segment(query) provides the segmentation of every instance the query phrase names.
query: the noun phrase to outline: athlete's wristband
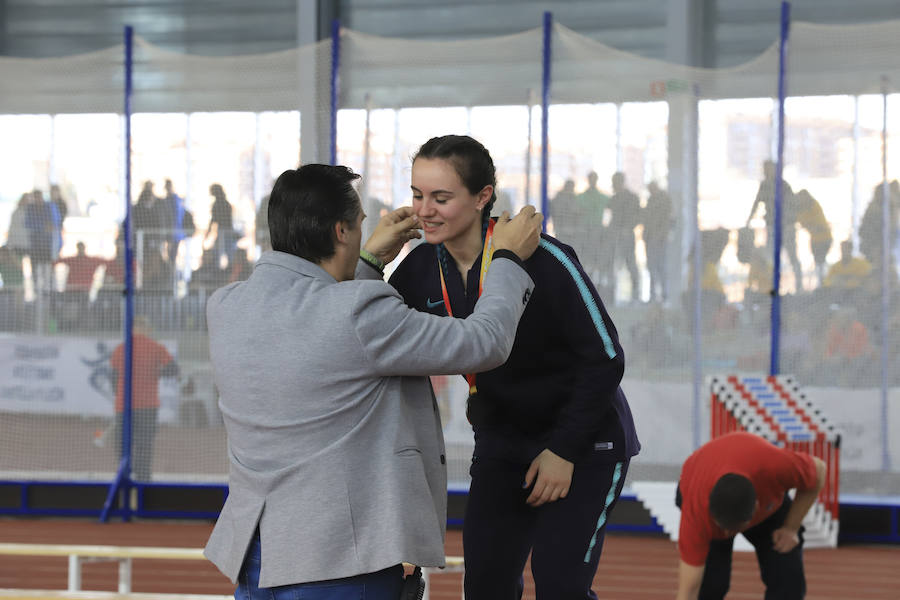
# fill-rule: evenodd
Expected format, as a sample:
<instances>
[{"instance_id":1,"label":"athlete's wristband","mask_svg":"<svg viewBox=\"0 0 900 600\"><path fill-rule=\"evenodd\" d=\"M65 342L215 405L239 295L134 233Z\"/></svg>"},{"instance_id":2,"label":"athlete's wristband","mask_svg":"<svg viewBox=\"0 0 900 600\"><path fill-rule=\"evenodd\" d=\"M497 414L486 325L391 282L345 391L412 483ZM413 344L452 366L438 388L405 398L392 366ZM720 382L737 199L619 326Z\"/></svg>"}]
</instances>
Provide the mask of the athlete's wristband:
<instances>
[{"instance_id":1,"label":"athlete's wristband","mask_svg":"<svg viewBox=\"0 0 900 600\"><path fill-rule=\"evenodd\" d=\"M384 274L385 263L378 258L373 254L364 249L360 249L360 259L362 260L377 271L382 275Z\"/></svg>"}]
</instances>

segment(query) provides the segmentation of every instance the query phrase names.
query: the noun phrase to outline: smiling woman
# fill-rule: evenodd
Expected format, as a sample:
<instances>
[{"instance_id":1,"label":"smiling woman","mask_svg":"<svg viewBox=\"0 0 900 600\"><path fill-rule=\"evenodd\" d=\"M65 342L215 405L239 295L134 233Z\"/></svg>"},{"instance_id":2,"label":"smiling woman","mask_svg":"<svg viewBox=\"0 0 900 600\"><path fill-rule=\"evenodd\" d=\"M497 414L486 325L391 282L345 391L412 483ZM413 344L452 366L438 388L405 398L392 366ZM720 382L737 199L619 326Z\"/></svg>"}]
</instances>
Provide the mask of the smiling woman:
<instances>
[{"instance_id":1,"label":"smiling woman","mask_svg":"<svg viewBox=\"0 0 900 600\"><path fill-rule=\"evenodd\" d=\"M413 206L422 223L426 241L431 244L445 244L461 272L468 272L481 247L481 228L496 198L494 193L495 179L493 173L470 174L469 179L474 184L469 188L457 173L452 162L439 158L428 158L429 151L438 153L437 149L423 147L414 163L412 176Z\"/></svg>"},{"instance_id":2,"label":"smiling woman","mask_svg":"<svg viewBox=\"0 0 900 600\"><path fill-rule=\"evenodd\" d=\"M608 517L620 494L630 459L640 450L627 401L619 385L625 367L615 328L598 295L570 246L544 235L538 249L523 265L536 285L534 294L521 299L526 306L508 362L493 370L465 375L470 388L466 414L475 431L475 449L471 472L472 479L464 521L465 595L471 599L515 598L529 551L539 597L590 597L590 585L598 565ZM497 183L494 163L487 148L469 136L450 135L431 139L418 150L412 168L413 207L423 226L425 240L406 257L389 280L410 307L436 315L464 318L474 311L485 272L491 261L494 220L490 218Z\"/></svg>"}]
</instances>

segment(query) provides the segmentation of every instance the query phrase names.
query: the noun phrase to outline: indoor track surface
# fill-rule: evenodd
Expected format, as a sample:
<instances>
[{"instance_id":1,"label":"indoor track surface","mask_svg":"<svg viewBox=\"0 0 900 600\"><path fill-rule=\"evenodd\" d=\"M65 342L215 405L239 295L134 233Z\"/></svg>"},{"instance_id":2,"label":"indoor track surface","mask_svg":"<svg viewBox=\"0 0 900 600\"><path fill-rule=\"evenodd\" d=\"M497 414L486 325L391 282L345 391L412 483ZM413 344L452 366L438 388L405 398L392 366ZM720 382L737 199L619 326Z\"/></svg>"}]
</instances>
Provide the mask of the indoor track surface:
<instances>
[{"instance_id":1,"label":"indoor track surface","mask_svg":"<svg viewBox=\"0 0 900 600\"><path fill-rule=\"evenodd\" d=\"M213 527L209 522L162 522L150 521L102 524L86 520L1 518L0 523L0 542L63 544L89 544L178 547L202 547ZM815 549L806 551L805 556L809 600L883 600L900 597L900 546L845 546L837 549ZM669 599L674 598L678 558L675 544L661 537L636 537L611 534L607 536L594 589L600 598L610 600L636 600ZM231 594L234 587L210 564L193 561L135 560L133 568L133 591L140 592ZM65 589L67 580L67 561L65 557L26 557L4 556L0 564L0 588ZM735 553L730 599L762 599L763 591L754 557L751 553ZM83 565L83 589L114 591L117 579L116 563L100 562ZM430 591L431 600L461 599L461 573L433 575ZM461 531L450 530L447 537L447 555L462 555ZM534 589L528 573L524 598L534 599Z\"/></svg>"}]
</instances>

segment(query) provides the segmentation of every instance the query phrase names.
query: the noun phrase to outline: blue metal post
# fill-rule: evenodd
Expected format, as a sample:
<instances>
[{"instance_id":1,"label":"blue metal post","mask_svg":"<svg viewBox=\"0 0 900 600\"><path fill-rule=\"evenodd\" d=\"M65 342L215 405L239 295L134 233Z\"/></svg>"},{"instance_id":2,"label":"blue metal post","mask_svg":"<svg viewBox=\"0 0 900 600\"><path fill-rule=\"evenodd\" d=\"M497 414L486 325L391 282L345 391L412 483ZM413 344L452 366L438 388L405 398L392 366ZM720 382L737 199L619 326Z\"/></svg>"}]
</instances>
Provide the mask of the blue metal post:
<instances>
[{"instance_id":1,"label":"blue metal post","mask_svg":"<svg viewBox=\"0 0 900 600\"><path fill-rule=\"evenodd\" d=\"M131 483L132 421L132 378L133 340L132 333L134 310L134 276L131 210L131 105L133 89L133 27L126 26L124 32L124 55L125 78L124 84L125 164L125 216L123 224L123 232L125 251L124 261L125 285L124 354L122 379L123 387L123 404L121 436L122 457L116 478L112 484L100 518L102 522L106 521L115 496L121 490L123 517L127 521L131 514L129 498Z\"/></svg>"},{"instance_id":2,"label":"blue metal post","mask_svg":"<svg viewBox=\"0 0 900 600\"><path fill-rule=\"evenodd\" d=\"M781 7L781 26L778 89L778 138L776 164L776 175L774 199L774 232L767 232L774 235L773 288L771 310L771 338L770 375L775 375L779 373L780 325L780 291L782 231L783 193L783 163L785 128L785 120L784 109L786 94L786 68L788 43L790 23L790 2L783 1Z\"/></svg>"},{"instance_id":3,"label":"blue metal post","mask_svg":"<svg viewBox=\"0 0 900 600\"><path fill-rule=\"evenodd\" d=\"M890 273L892 241L890 237L891 222L894 217L890 208L890 194L887 173L887 164L888 142L887 132L888 114L888 83L886 77L882 77L883 110L882 149L882 222L881 317L881 427L882 449L882 470L891 471L891 461L889 445L888 404L889 374L889 344L890 284L891 280Z\"/></svg>"},{"instance_id":4,"label":"blue metal post","mask_svg":"<svg viewBox=\"0 0 900 600\"><path fill-rule=\"evenodd\" d=\"M337 165L337 118L339 87L340 47L340 23L338 19L332 20L332 31L331 35L332 47L331 75L330 128L330 165Z\"/></svg>"},{"instance_id":5,"label":"blue metal post","mask_svg":"<svg viewBox=\"0 0 900 600\"><path fill-rule=\"evenodd\" d=\"M548 194L549 148L549 137L548 133L551 72L552 13L547 10L544 14L543 25L543 66L542 89L542 123L541 186L541 211L544 216L543 228L546 233L549 211Z\"/></svg>"}]
</instances>

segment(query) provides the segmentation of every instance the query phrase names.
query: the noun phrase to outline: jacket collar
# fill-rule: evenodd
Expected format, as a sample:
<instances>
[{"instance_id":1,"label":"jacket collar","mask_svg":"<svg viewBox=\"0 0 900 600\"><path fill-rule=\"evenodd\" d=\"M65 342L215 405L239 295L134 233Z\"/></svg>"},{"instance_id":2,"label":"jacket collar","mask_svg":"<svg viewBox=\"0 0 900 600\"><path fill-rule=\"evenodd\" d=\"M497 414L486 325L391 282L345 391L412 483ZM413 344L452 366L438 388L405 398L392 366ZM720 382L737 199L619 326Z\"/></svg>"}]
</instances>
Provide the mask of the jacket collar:
<instances>
[{"instance_id":1,"label":"jacket collar","mask_svg":"<svg viewBox=\"0 0 900 600\"><path fill-rule=\"evenodd\" d=\"M320 266L310 261L288 253L272 250L263 253L257 262L257 266L268 264L284 268L302 275L324 280L330 283L337 283L336 279Z\"/></svg>"}]
</instances>

